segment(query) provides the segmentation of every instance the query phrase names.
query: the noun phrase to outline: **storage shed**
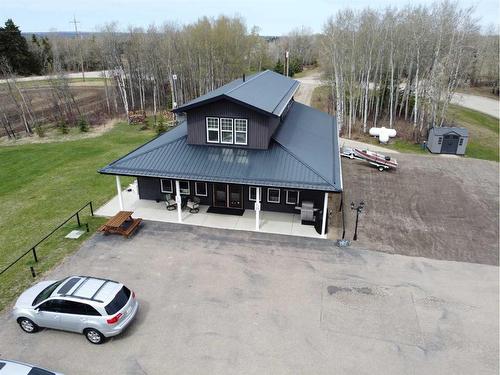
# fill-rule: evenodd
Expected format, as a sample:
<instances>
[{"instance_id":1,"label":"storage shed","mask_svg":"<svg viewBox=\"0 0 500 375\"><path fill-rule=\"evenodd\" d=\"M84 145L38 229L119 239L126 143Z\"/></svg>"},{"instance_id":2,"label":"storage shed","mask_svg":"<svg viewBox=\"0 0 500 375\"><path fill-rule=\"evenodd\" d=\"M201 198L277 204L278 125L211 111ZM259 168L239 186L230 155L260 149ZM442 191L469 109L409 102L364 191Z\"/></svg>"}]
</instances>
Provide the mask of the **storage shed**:
<instances>
[{"instance_id":1,"label":"storage shed","mask_svg":"<svg viewBox=\"0 0 500 375\"><path fill-rule=\"evenodd\" d=\"M468 131L466 128L454 127L434 127L429 130L427 145L427 147L431 153L451 154L464 155L468 140Z\"/></svg>"}]
</instances>

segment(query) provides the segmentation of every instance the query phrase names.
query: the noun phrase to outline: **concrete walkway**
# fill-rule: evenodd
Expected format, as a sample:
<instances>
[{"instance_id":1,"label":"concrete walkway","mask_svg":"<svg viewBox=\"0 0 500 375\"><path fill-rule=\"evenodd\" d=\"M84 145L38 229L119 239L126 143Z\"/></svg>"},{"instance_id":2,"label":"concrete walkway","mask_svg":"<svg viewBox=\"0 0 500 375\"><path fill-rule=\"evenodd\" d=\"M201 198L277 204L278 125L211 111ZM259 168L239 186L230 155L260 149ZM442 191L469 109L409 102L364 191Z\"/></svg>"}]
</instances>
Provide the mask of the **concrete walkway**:
<instances>
[{"instance_id":1,"label":"concrete walkway","mask_svg":"<svg viewBox=\"0 0 500 375\"><path fill-rule=\"evenodd\" d=\"M242 216L211 213L207 212L208 206L201 205L199 213L190 213L188 209L182 210L182 220L184 224L224 229L255 231L255 211L250 209L246 209ZM129 185L130 191L127 189L122 192L123 201L125 210L129 210L134 212L133 217L139 217L145 220L173 223L178 223L178 215L177 210L168 211L164 201L158 202L151 200L141 200L138 195L136 183ZM300 214L286 213L279 212L261 211L260 216L260 232L272 233L315 238L321 238L313 226L301 224ZM116 196L108 202L96 210L95 215L110 217L120 211L118 196Z\"/></svg>"}]
</instances>

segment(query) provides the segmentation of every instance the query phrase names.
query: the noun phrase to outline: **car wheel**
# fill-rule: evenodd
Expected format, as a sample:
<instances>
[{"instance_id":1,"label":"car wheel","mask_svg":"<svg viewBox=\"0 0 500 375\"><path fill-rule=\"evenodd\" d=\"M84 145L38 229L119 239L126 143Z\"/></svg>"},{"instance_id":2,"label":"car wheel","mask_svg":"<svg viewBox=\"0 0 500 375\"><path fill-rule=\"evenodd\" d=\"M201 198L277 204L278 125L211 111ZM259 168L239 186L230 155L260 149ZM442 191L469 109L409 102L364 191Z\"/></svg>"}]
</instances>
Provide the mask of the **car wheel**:
<instances>
[{"instance_id":1,"label":"car wheel","mask_svg":"<svg viewBox=\"0 0 500 375\"><path fill-rule=\"evenodd\" d=\"M18 319L18 322L22 330L27 333L34 333L38 331L40 329L39 328L32 320L23 317Z\"/></svg>"},{"instance_id":2,"label":"car wheel","mask_svg":"<svg viewBox=\"0 0 500 375\"><path fill-rule=\"evenodd\" d=\"M95 329L85 329L84 333L87 339L90 343L98 345L103 343L105 339L104 335L102 333Z\"/></svg>"}]
</instances>

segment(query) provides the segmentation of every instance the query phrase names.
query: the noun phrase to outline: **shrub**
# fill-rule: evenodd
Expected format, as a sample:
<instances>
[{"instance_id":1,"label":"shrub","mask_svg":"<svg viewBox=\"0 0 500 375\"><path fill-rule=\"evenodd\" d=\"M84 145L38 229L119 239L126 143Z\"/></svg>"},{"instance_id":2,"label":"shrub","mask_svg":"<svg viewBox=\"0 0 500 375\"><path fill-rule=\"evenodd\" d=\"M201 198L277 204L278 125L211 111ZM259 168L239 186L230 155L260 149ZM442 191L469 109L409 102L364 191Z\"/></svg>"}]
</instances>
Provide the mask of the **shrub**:
<instances>
[{"instance_id":1,"label":"shrub","mask_svg":"<svg viewBox=\"0 0 500 375\"><path fill-rule=\"evenodd\" d=\"M156 131L158 135L159 135L165 132L166 131L166 127L164 123L162 122L160 122L156 127Z\"/></svg>"},{"instance_id":2,"label":"shrub","mask_svg":"<svg viewBox=\"0 0 500 375\"><path fill-rule=\"evenodd\" d=\"M89 124L87 120L83 117L80 117L78 121L78 126L81 132L88 132L89 128Z\"/></svg>"},{"instance_id":3,"label":"shrub","mask_svg":"<svg viewBox=\"0 0 500 375\"><path fill-rule=\"evenodd\" d=\"M45 136L45 130L40 124L36 124L35 127L35 132L37 135L37 136L41 138Z\"/></svg>"},{"instance_id":4,"label":"shrub","mask_svg":"<svg viewBox=\"0 0 500 375\"><path fill-rule=\"evenodd\" d=\"M58 127L62 134L68 134L69 132L69 128L67 122L63 120L62 120L58 122Z\"/></svg>"}]
</instances>

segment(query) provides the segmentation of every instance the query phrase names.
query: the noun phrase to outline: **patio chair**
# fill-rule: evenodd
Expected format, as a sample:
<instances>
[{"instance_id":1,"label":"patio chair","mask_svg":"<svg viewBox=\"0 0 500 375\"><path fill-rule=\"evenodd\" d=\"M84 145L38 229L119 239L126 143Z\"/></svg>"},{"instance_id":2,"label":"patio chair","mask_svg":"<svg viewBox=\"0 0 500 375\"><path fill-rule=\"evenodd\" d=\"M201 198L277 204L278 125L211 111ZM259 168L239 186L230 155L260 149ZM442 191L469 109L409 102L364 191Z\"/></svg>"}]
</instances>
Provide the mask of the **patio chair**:
<instances>
[{"instance_id":1,"label":"patio chair","mask_svg":"<svg viewBox=\"0 0 500 375\"><path fill-rule=\"evenodd\" d=\"M171 194L166 194L165 197L165 202L167 210L171 211L177 209L177 205L176 201L172 196Z\"/></svg>"},{"instance_id":2,"label":"patio chair","mask_svg":"<svg viewBox=\"0 0 500 375\"><path fill-rule=\"evenodd\" d=\"M187 207L189 208L189 212L192 213L197 213L199 212L199 208L200 200L198 197L191 197L193 198L189 198L187 202Z\"/></svg>"}]
</instances>

